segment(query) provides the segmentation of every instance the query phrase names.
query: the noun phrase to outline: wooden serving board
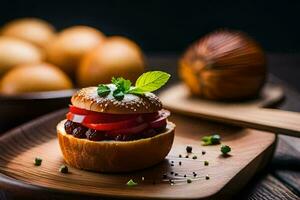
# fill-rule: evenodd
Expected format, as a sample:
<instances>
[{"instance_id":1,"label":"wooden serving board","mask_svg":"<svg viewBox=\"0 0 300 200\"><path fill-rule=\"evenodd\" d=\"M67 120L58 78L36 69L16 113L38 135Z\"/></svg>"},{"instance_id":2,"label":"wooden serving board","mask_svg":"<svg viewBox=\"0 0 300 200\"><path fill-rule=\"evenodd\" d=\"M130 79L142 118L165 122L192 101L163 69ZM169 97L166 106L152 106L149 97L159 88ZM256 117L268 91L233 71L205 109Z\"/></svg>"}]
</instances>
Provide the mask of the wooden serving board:
<instances>
[{"instance_id":1,"label":"wooden serving board","mask_svg":"<svg viewBox=\"0 0 300 200\"><path fill-rule=\"evenodd\" d=\"M159 164L150 168L130 173L118 174L103 174L80 170L69 167L70 174L63 174L57 171L64 162L57 142L55 127L58 122L64 118L66 110L62 110L43 117L12 130L0 138L0 188L12 189L17 192L23 191L24 194L30 192L50 192L67 194L100 196L104 198L151 199L201 199L210 198L223 199L229 197L243 187L256 172L263 168L271 157L274 149L276 137L271 133L247 129L243 129L205 121L195 118L173 114L170 118L177 126L175 139L173 147L167 158ZM208 146L201 146L200 137L217 132L222 136L222 142L231 146L232 151L229 157L220 156L220 145ZM43 158L42 166L37 167L32 164L35 157ZM126 186L126 183L130 178L139 183L133 187ZM191 145L194 152L186 157L186 145ZM208 166L203 165L205 160L209 162ZM169 182L169 178L174 180L174 184ZM187 183L187 179L191 179L193 183ZM191 158L197 155L197 159ZM197 173L195 177L192 172ZM202 151L206 152L203 156Z\"/></svg>"}]
</instances>

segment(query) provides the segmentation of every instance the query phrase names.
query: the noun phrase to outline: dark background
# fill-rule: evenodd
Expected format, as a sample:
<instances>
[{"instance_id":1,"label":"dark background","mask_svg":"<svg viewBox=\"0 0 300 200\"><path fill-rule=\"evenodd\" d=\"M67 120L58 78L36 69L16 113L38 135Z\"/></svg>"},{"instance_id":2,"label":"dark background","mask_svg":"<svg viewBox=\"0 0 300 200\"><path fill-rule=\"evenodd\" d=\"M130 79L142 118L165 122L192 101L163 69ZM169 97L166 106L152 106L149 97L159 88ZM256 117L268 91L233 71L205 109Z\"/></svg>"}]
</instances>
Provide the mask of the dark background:
<instances>
[{"instance_id":1,"label":"dark background","mask_svg":"<svg viewBox=\"0 0 300 200\"><path fill-rule=\"evenodd\" d=\"M168 51L169 52L182 52L189 43L209 32L219 28L227 28L243 30L259 41L267 52L285 52L294 53L300 51L300 1L252 1L248 0L238 1L190 1L186 0L176 1L151 1L137 0L127 1L123 0L97 1L91 1L85 0L64 2L55 0L49 1L43 1L27 0L23 1L9 0L1 0L0 9L0 24L4 24L7 21L15 18L32 16L36 17L40 17L55 25L59 30L66 27L77 24L81 24L90 25L98 28L108 35L123 35L133 39L139 43L146 52Z\"/></svg>"}]
</instances>

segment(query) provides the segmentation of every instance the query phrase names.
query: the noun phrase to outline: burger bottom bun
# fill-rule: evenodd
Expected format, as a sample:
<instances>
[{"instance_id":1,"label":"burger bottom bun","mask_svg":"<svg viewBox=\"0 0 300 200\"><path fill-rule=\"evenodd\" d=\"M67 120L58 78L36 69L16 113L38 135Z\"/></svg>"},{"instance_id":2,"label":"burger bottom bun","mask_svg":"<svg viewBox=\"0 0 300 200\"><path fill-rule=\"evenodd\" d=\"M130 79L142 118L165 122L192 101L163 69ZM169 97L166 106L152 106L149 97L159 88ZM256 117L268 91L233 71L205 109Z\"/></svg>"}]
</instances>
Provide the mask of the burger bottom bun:
<instances>
[{"instance_id":1,"label":"burger bottom bun","mask_svg":"<svg viewBox=\"0 0 300 200\"><path fill-rule=\"evenodd\" d=\"M173 143L175 126L171 121L167 123L166 131L156 136L144 139L123 142L115 141L101 141L97 142L84 139L79 139L67 134L64 128L65 119L57 125L57 132L59 143L65 162L69 165L76 168L101 172L125 172L137 170L152 166L163 160L167 155L171 149Z\"/></svg>"}]
</instances>

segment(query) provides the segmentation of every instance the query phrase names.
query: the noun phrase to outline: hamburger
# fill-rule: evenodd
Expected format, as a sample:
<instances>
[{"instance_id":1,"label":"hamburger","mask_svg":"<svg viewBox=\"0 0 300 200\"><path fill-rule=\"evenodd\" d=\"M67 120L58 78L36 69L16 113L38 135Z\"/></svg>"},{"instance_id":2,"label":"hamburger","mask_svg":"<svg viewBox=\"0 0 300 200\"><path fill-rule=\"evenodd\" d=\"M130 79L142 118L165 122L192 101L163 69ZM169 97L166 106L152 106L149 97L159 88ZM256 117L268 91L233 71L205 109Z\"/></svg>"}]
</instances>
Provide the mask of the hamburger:
<instances>
[{"instance_id":1,"label":"hamburger","mask_svg":"<svg viewBox=\"0 0 300 200\"><path fill-rule=\"evenodd\" d=\"M97 87L89 87L81 89L74 94L71 99L71 104L65 120L61 121L57 126L57 131L59 143L65 162L71 166L81 169L102 172L126 172L146 168L155 165L164 159L169 152L173 144L175 125L167 120L170 112L162 108L162 104L156 95L151 92L158 89L168 81L170 75L164 72L158 71L143 73L137 80L135 86L131 86L131 81L121 78L112 78L112 84L101 84Z\"/></svg>"}]
</instances>

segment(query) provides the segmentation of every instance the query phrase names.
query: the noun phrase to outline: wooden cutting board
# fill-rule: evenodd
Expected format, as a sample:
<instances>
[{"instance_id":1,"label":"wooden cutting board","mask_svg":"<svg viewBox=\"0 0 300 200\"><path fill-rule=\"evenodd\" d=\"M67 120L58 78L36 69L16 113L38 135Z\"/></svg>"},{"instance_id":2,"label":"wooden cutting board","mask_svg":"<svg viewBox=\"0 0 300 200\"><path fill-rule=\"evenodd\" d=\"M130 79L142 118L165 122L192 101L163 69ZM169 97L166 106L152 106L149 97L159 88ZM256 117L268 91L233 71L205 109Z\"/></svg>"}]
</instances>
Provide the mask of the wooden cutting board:
<instances>
[{"instance_id":1,"label":"wooden cutting board","mask_svg":"<svg viewBox=\"0 0 300 200\"><path fill-rule=\"evenodd\" d=\"M65 109L57 112L43 117L12 130L0 138L0 187L28 194L32 192L53 192L57 193L94 196L134 199L203 199L207 198L224 199L234 194L246 184L256 172L263 168L271 157L274 149L276 137L271 133L247 129L243 129L205 121L196 118L173 114L170 120L177 124L174 146L167 158L158 165L142 170L131 173L119 174L103 174L80 170L69 167L70 174L63 174L58 171L59 167L64 164L56 136L55 127L58 122L64 118ZM220 145L208 146L201 146L200 137L217 132L222 136L222 143L229 145L233 148L229 157L220 156ZM41 166L37 167L32 164L35 157L44 158ZM138 182L138 186L128 187L125 183L130 179ZM186 145L193 146L193 154L186 154ZM205 166L203 161L208 161L209 165ZM187 179L191 179L193 183L187 183ZM173 180L174 184L170 183L169 179ZM197 159L192 158L197 155Z\"/></svg>"}]
</instances>

